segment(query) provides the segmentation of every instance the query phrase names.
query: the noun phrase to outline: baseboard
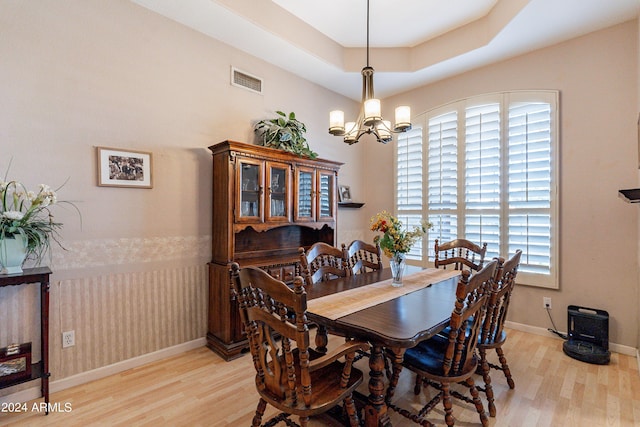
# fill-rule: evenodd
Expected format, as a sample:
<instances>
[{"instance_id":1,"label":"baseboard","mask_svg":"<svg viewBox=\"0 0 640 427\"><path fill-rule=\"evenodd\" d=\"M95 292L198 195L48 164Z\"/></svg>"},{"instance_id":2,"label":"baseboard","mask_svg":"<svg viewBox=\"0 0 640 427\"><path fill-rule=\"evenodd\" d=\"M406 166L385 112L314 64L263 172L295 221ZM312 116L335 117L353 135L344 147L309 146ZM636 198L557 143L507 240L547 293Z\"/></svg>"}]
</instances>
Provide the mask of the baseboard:
<instances>
[{"instance_id":1,"label":"baseboard","mask_svg":"<svg viewBox=\"0 0 640 427\"><path fill-rule=\"evenodd\" d=\"M509 328L537 335L552 337L562 341L560 337L550 332L545 328L533 326L507 321L506 320L505 326ZM640 356L638 353L638 349L629 346L613 343L609 343L609 350L613 352L630 356L636 356L640 365ZM562 333L566 334L566 332L559 331Z\"/></svg>"},{"instance_id":2,"label":"baseboard","mask_svg":"<svg viewBox=\"0 0 640 427\"><path fill-rule=\"evenodd\" d=\"M206 345L206 339L203 337L194 340L129 359L120 362L51 382L50 385L50 393L53 393L119 373L134 368L153 362L177 355L196 348L203 347ZM4 396L0 396L0 403L11 403L25 402L36 399L41 397L40 384L38 381L33 381L34 387Z\"/></svg>"}]
</instances>

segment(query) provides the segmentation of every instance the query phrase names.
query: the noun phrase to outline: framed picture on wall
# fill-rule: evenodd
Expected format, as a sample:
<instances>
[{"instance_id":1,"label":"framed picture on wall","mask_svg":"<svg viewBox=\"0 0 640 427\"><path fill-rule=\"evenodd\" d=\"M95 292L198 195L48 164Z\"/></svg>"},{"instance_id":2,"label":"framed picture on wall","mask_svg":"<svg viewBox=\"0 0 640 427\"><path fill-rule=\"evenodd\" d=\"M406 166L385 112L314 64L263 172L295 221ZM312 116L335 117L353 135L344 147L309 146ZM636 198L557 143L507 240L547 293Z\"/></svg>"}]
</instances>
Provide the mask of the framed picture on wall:
<instances>
[{"instance_id":1,"label":"framed picture on wall","mask_svg":"<svg viewBox=\"0 0 640 427\"><path fill-rule=\"evenodd\" d=\"M339 201L342 202L350 202L351 198L350 187L346 185L339 185Z\"/></svg>"},{"instance_id":2,"label":"framed picture on wall","mask_svg":"<svg viewBox=\"0 0 640 427\"><path fill-rule=\"evenodd\" d=\"M152 153L148 152L102 147L97 147L98 179L98 186L122 187L143 188L152 188Z\"/></svg>"}]
</instances>

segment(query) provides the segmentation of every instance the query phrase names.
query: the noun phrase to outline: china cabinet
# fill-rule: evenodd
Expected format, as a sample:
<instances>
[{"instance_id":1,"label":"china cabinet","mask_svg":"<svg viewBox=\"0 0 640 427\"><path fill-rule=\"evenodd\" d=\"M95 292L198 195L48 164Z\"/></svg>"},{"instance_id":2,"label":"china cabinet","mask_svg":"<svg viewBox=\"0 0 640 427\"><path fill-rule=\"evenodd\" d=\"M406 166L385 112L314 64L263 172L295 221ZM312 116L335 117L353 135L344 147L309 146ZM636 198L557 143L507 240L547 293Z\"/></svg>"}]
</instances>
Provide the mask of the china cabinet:
<instances>
[{"instance_id":1,"label":"china cabinet","mask_svg":"<svg viewBox=\"0 0 640 427\"><path fill-rule=\"evenodd\" d=\"M228 360L238 357L247 347L231 282L231 262L237 262L242 266L259 266L281 281L290 282L300 273L298 249L322 241L332 245L336 245L337 177L341 163L327 160L305 158L280 150L233 141L224 141L210 147L213 158L212 258L209 264L209 298L207 346Z\"/></svg>"}]
</instances>

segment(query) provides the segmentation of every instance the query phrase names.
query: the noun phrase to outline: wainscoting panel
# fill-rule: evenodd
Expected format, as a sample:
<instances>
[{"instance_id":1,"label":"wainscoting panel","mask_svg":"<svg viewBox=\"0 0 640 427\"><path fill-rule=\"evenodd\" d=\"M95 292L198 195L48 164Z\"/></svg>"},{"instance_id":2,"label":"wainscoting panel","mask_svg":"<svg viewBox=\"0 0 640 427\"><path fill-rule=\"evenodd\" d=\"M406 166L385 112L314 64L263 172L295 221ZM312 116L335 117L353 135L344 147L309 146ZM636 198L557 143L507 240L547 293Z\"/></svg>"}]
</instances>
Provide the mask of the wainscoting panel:
<instances>
[{"instance_id":1,"label":"wainscoting panel","mask_svg":"<svg viewBox=\"0 0 640 427\"><path fill-rule=\"evenodd\" d=\"M52 337L59 337L63 331L75 330L76 346L62 349L61 340L53 340L52 353L59 353L61 357L52 359L52 376L54 380L115 363L204 336L206 331L207 289L207 267L203 265L182 268L144 272L122 273L91 278L60 281L52 291L58 294L59 331L52 331Z\"/></svg>"},{"instance_id":2,"label":"wainscoting panel","mask_svg":"<svg viewBox=\"0 0 640 427\"><path fill-rule=\"evenodd\" d=\"M173 262L170 268L147 271L123 272L69 279L55 280L55 271L50 288L50 369L53 381L113 364L118 362L204 337L206 333L208 290L208 270L205 262L200 265L180 266ZM39 286L35 284L0 288L0 347L13 343L32 342L34 362L40 358ZM75 330L75 346L62 349L61 332ZM37 383L28 383L23 385L0 390L0 397L30 387Z\"/></svg>"}]
</instances>

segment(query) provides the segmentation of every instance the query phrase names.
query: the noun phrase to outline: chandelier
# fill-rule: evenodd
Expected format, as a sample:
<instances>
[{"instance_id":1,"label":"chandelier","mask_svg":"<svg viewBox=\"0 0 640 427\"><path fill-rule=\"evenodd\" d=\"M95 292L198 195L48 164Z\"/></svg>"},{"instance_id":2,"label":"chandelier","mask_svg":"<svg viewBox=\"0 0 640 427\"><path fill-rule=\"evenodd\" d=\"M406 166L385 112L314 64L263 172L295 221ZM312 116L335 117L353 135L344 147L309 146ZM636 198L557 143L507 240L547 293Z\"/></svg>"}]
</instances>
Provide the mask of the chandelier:
<instances>
[{"instance_id":1,"label":"chandelier","mask_svg":"<svg viewBox=\"0 0 640 427\"><path fill-rule=\"evenodd\" d=\"M361 72L363 78L362 93L362 104L360 114L355 122L344 122L344 112L339 110L330 111L330 122L329 133L335 136L344 136L344 142L351 145L357 142L365 134L373 134L379 142L386 144L392 140L392 134L404 132L411 129L410 116L410 106L398 106L395 111L395 125L392 129L390 121L383 119L381 115L381 105L380 100L375 98L374 94L373 79L374 70L369 64L369 0L367 0L366 53L366 65Z\"/></svg>"}]
</instances>

